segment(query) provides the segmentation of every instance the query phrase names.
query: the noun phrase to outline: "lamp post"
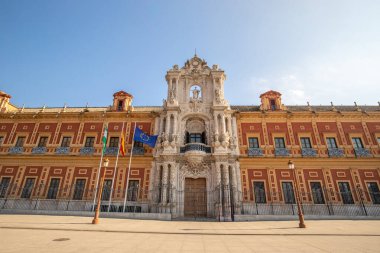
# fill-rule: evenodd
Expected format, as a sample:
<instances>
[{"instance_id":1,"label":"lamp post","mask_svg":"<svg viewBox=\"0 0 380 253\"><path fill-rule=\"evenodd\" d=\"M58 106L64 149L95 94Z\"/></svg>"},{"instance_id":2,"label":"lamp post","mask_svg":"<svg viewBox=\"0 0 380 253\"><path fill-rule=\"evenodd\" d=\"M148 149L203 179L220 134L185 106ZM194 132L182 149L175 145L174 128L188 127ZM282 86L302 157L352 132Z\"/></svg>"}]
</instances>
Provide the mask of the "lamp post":
<instances>
[{"instance_id":1,"label":"lamp post","mask_svg":"<svg viewBox=\"0 0 380 253\"><path fill-rule=\"evenodd\" d=\"M97 205L95 211L94 219L92 220L92 224L98 224L99 222L99 214L100 210L101 198L103 191L104 178L106 170L106 169L108 166L109 162L108 158L105 158L103 162L103 165L104 169L101 175L99 184L97 194Z\"/></svg>"},{"instance_id":2,"label":"lamp post","mask_svg":"<svg viewBox=\"0 0 380 253\"><path fill-rule=\"evenodd\" d=\"M299 219L299 228L306 228L306 226L304 222L304 216L302 211L301 204L302 204L299 192L298 188L299 189L297 177L295 171L295 166L294 164L290 159L288 163L289 169L293 171L293 174L295 182L295 189L297 206Z\"/></svg>"}]
</instances>

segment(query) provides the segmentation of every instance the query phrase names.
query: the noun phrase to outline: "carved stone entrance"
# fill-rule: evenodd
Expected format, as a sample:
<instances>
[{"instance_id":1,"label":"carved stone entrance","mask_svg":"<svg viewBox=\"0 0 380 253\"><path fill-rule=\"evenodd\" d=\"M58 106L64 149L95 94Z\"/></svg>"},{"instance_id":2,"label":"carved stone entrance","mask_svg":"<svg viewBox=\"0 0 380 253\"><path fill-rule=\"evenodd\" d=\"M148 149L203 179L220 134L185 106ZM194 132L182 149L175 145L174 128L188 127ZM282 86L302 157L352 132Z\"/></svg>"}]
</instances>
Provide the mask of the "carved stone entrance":
<instances>
[{"instance_id":1,"label":"carved stone entrance","mask_svg":"<svg viewBox=\"0 0 380 253\"><path fill-rule=\"evenodd\" d=\"M184 213L185 217L195 217L193 218L202 217L207 217L207 198L206 179L204 178L192 179L194 178L185 178L185 194Z\"/></svg>"}]
</instances>

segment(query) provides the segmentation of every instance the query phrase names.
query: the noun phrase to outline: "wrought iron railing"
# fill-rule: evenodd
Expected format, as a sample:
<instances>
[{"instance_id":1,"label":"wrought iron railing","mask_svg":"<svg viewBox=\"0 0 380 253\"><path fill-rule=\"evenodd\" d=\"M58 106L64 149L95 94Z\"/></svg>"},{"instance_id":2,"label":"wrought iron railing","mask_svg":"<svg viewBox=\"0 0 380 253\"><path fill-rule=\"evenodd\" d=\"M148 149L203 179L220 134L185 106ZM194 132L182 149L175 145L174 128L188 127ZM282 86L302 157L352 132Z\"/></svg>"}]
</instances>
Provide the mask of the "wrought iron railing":
<instances>
[{"instance_id":1,"label":"wrought iron railing","mask_svg":"<svg viewBox=\"0 0 380 253\"><path fill-rule=\"evenodd\" d=\"M176 189L172 184L155 186L150 190L141 189L138 185L129 187L127 200L124 206L125 191L117 188L104 187L101 204L101 212L140 212L144 213L157 212L164 206L184 208L185 203L194 205L194 215L203 215L207 210L207 216L215 218L231 214L256 215L296 215L298 210L296 203L285 204L282 199L284 192L262 192L264 198L259 197L260 193L248 190L241 192L235 188L224 185L216 187L212 190L196 191ZM32 187L30 197L21 199L19 194L24 189L19 184L0 186L0 210L12 210L81 211L93 211L93 197L98 189L91 189L83 188L79 189L74 185L52 189L49 185L40 184ZM350 204L344 204L340 202L330 202L332 194L339 199L343 192L336 192L325 190L320 192L321 196L318 204L312 202L315 196L315 192L300 192L302 202L302 208L305 215L331 216L335 215L344 216L380 216L380 192L371 192L355 189L351 194L355 197L356 201ZM201 203L197 200L205 198ZM74 196L81 198L74 200ZM82 192L78 196L77 192Z\"/></svg>"},{"instance_id":2,"label":"wrought iron railing","mask_svg":"<svg viewBox=\"0 0 380 253\"><path fill-rule=\"evenodd\" d=\"M43 154L47 152L47 148L45 147L34 147L32 150L32 154Z\"/></svg>"},{"instance_id":3,"label":"wrought iron railing","mask_svg":"<svg viewBox=\"0 0 380 253\"><path fill-rule=\"evenodd\" d=\"M145 150L144 147L133 147L133 150L132 148L133 155L143 155L145 154Z\"/></svg>"},{"instance_id":4,"label":"wrought iron railing","mask_svg":"<svg viewBox=\"0 0 380 253\"><path fill-rule=\"evenodd\" d=\"M288 149L286 148L276 148L275 151L275 156L279 156L281 157L285 156L289 156L290 154Z\"/></svg>"},{"instance_id":5,"label":"wrought iron railing","mask_svg":"<svg viewBox=\"0 0 380 253\"><path fill-rule=\"evenodd\" d=\"M104 155L117 155L118 151L118 147L106 147L105 152L104 150Z\"/></svg>"},{"instance_id":6,"label":"wrought iron railing","mask_svg":"<svg viewBox=\"0 0 380 253\"><path fill-rule=\"evenodd\" d=\"M317 155L317 151L315 149L311 148L302 148L302 156L305 157L316 157Z\"/></svg>"},{"instance_id":7,"label":"wrought iron railing","mask_svg":"<svg viewBox=\"0 0 380 253\"><path fill-rule=\"evenodd\" d=\"M95 148L93 147L82 147L80 150L80 154L83 155L91 155L95 152Z\"/></svg>"},{"instance_id":8,"label":"wrought iron railing","mask_svg":"<svg viewBox=\"0 0 380 253\"><path fill-rule=\"evenodd\" d=\"M202 143L189 143L184 146L180 148L180 153L185 153L189 151L199 151L207 153L211 153L211 147L208 146Z\"/></svg>"},{"instance_id":9,"label":"wrought iron railing","mask_svg":"<svg viewBox=\"0 0 380 253\"><path fill-rule=\"evenodd\" d=\"M248 156L257 157L263 156L263 152L261 148L249 148L248 151Z\"/></svg>"},{"instance_id":10,"label":"wrought iron railing","mask_svg":"<svg viewBox=\"0 0 380 253\"><path fill-rule=\"evenodd\" d=\"M14 146L16 147L10 147L9 149L9 153L12 154L20 154L24 152L24 148L22 147Z\"/></svg>"},{"instance_id":11,"label":"wrought iron railing","mask_svg":"<svg viewBox=\"0 0 380 253\"><path fill-rule=\"evenodd\" d=\"M70 152L70 147L57 147L55 151L56 154L69 154Z\"/></svg>"},{"instance_id":12,"label":"wrought iron railing","mask_svg":"<svg viewBox=\"0 0 380 253\"><path fill-rule=\"evenodd\" d=\"M354 150L356 157L370 157L372 156L370 150L369 150L365 148L358 148L354 149Z\"/></svg>"},{"instance_id":13,"label":"wrought iron railing","mask_svg":"<svg viewBox=\"0 0 380 253\"><path fill-rule=\"evenodd\" d=\"M343 149L337 148L330 148L329 147L328 152L329 157L343 157L344 155L344 153Z\"/></svg>"}]
</instances>

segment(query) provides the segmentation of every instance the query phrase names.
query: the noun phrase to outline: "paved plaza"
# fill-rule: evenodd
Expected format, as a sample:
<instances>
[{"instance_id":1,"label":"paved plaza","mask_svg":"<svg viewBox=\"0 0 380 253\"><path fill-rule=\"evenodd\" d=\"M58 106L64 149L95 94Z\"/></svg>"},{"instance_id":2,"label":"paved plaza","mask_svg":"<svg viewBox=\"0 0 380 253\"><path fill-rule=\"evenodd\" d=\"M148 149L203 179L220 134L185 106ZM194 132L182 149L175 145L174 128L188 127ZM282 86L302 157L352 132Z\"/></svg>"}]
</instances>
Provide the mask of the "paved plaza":
<instances>
[{"instance_id":1,"label":"paved plaza","mask_svg":"<svg viewBox=\"0 0 380 253\"><path fill-rule=\"evenodd\" d=\"M308 228L304 229L298 229L296 221L225 222L168 221L156 221L117 219L101 219L100 225L92 225L90 217L54 216L24 215L0 215L0 252L92 252L197 252L340 252L380 252L380 221L354 221L350 220L332 221L307 221Z\"/></svg>"}]
</instances>

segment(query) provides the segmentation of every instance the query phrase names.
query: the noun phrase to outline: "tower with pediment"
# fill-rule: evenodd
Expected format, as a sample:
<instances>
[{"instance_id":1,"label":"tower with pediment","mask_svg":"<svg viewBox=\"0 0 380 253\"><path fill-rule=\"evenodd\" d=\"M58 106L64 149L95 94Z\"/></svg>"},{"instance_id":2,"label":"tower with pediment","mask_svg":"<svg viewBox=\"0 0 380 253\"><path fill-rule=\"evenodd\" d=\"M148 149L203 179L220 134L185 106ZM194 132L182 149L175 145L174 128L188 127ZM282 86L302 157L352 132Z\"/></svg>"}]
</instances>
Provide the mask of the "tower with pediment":
<instances>
[{"instance_id":1,"label":"tower with pediment","mask_svg":"<svg viewBox=\"0 0 380 253\"><path fill-rule=\"evenodd\" d=\"M173 217L195 216L220 218L224 220L230 220L233 215L240 212L241 193L237 190L241 188L238 157L239 153L237 142L237 128L236 119L227 101L224 97L224 83L226 76L224 72L218 65L208 66L206 61L196 55L179 68L177 64L167 71L166 78L168 87L167 98L163 103L163 112L156 118L155 131L159 136L153 163L151 186L152 191L151 196L152 206L157 212L166 213L171 213Z\"/></svg>"}]
</instances>

